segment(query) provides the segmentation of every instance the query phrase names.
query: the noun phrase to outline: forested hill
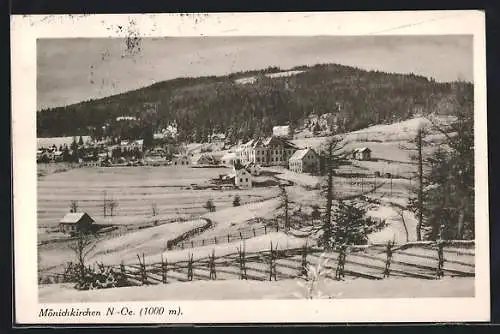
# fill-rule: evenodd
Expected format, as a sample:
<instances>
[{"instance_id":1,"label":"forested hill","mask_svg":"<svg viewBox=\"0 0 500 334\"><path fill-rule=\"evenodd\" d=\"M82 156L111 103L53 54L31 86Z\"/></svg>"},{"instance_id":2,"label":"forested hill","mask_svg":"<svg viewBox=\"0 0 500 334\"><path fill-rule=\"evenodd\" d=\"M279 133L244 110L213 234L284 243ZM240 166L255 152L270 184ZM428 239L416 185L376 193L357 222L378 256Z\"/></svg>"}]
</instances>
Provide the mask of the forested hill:
<instances>
[{"instance_id":1,"label":"forested hill","mask_svg":"<svg viewBox=\"0 0 500 334\"><path fill-rule=\"evenodd\" d=\"M472 83L438 83L431 79L411 74L395 74L376 71L367 71L356 68L331 64L303 66L290 69L302 72L289 76L268 77L263 74L283 71L278 68L269 68L261 71L241 72L218 77L180 78L162 82L140 89L96 100L91 100L72 105L39 111L37 115L38 137L86 135L119 116L135 116L141 119L141 126L146 127L152 131L176 122L182 140L204 141L211 132L223 132L231 139L241 139L270 134L273 126L288 123L294 125L312 113L318 114L338 112L342 131L351 131L373 124L386 123L408 119L419 109L425 112L449 113L456 86L472 100L473 88ZM148 103L157 105L156 113L147 108ZM244 83L235 80L249 77L257 78Z\"/></svg>"}]
</instances>

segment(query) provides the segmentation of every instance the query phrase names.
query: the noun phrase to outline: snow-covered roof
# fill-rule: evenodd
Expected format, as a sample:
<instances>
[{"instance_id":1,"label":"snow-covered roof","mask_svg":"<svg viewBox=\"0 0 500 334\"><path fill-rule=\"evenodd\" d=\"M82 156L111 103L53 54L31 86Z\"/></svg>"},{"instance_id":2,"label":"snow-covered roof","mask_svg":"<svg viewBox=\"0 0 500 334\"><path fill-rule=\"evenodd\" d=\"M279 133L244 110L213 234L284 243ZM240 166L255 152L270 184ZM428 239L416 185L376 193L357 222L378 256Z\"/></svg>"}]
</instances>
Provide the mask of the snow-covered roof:
<instances>
[{"instance_id":1,"label":"snow-covered roof","mask_svg":"<svg viewBox=\"0 0 500 334\"><path fill-rule=\"evenodd\" d=\"M300 160L310 151L315 151L310 148L305 148L307 149L302 149L298 150L291 156L289 160Z\"/></svg>"},{"instance_id":2,"label":"snow-covered roof","mask_svg":"<svg viewBox=\"0 0 500 334\"><path fill-rule=\"evenodd\" d=\"M63 223L76 223L80 221L84 216L88 216L93 222L93 220L87 213L83 212L77 212L73 213L68 213L58 222Z\"/></svg>"},{"instance_id":3,"label":"snow-covered roof","mask_svg":"<svg viewBox=\"0 0 500 334\"><path fill-rule=\"evenodd\" d=\"M362 153L363 152L371 152L371 150L370 149L366 147L361 147L363 148L357 148L352 151L354 152L358 152Z\"/></svg>"},{"instance_id":4,"label":"snow-covered roof","mask_svg":"<svg viewBox=\"0 0 500 334\"><path fill-rule=\"evenodd\" d=\"M226 153L221 159L221 160L225 160L232 159L236 158L236 154L234 153Z\"/></svg>"}]
</instances>

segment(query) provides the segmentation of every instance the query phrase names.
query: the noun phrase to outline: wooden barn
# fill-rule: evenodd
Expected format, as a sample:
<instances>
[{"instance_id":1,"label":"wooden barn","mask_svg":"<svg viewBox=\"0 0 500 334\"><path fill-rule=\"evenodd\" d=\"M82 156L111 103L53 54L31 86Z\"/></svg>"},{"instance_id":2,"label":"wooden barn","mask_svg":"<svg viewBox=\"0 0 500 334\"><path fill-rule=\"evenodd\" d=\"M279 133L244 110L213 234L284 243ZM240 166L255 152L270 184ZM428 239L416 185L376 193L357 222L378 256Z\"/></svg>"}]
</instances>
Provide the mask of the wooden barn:
<instances>
[{"instance_id":1,"label":"wooden barn","mask_svg":"<svg viewBox=\"0 0 500 334\"><path fill-rule=\"evenodd\" d=\"M83 212L72 212L66 214L59 222L59 228L60 232L72 234L79 232L87 232L91 231L93 222L95 223L94 219L90 217L87 213Z\"/></svg>"},{"instance_id":2,"label":"wooden barn","mask_svg":"<svg viewBox=\"0 0 500 334\"><path fill-rule=\"evenodd\" d=\"M371 160L371 152L372 152L369 148L365 147L361 148L358 148L352 151L352 158L356 160Z\"/></svg>"}]
</instances>

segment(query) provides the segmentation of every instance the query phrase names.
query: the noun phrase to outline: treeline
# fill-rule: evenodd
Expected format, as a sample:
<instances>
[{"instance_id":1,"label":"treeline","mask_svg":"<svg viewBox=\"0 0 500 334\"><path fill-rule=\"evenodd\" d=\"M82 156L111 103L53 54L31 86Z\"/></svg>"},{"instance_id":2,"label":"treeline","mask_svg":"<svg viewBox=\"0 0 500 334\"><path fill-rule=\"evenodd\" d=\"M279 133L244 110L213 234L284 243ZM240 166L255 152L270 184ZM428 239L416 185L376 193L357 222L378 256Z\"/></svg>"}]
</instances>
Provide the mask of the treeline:
<instances>
[{"instance_id":1,"label":"treeline","mask_svg":"<svg viewBox=\"0 0 500 334\"><path fill-rule=\"evenodd\" d=\"M97 100L92 100L68 106L43 110L38 113L37 122L38 136L43 137L75 135L93 135L117 117L125 115L139 117L138 128L129 133L150 138L153 131L176 123L180 140L203 142L213 133L224 133L231 142L269 135L273 126L287 124L298 126L303 119L312 113L319 114L336 112L340 132L356 130L372 124L386 123L403 120L413 116L416 111L430 112L438 106L440 113L449 113L446 102L455 84L472 91L472 83L437 83L433 80L412 74L394 74L360 69L332 64L323 64L310 67L302 66L292 69L305 71L290 77L269 78L264 74L281 71L276 66L259 72L235 73L227 76L191 78L180 78L162 82L133 91ZM236 79L249 76L257 78L254 82L245 84L235 83Z\"/></svg>"}]
</instances>

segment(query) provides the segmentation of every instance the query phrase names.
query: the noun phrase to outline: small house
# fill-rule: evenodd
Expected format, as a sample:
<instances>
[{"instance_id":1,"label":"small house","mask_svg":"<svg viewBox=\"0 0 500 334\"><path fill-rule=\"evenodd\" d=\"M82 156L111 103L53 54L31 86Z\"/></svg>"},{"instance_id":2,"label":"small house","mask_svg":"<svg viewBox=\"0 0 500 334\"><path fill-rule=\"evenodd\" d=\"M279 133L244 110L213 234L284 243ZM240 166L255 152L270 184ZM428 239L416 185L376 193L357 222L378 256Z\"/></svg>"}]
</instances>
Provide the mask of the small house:
<instances>
[{"instance_id":1,"label":"small house","mask_svg":"<svg viewBox=\"0 0 500 334\"><path fill-rule=\"evenodd\" d=\"M63 160L63 152L59 151L55 151L53 154L53 158L55 162L62 162Z\"/></svg>"},{"instance_id":2,"label":"small house","mask_svg":"<svg viewBox=\"0 0 500 334\"><path fill-rule=\"evenodd\" d=\"M191 164L191 160L188 156L184 155L180 155L173 158L172 162L172 166L190 166Z\"/></svg>"},{"instance_id":3,"label":"small house","mask_svg":"<svg viewBox=\"0 0 500 334\"><path fill-rule=\"evenodd\" d=\"M318 173L320 166L320 159L318 154L314 150L310 148L298 150L289 158L289 169L294 172L299 173Z\"/></svg>"},{"instance_id":4,"label":"small house","mask_svg":"<svg viewBox=\"0 0 500 334\"><path fill-rule=\"evenodd\" d=\"M352 158L356 160L371 160L371 150L368 148L366 147L362 147L364 148L358 148L352 151Z\"/></svg>"},{"instance_id":5,"label":"small house","mask_svg":"<svg viewBox=\"0 0 500 334\"><path fill-rule=\"evenodd\" d=\"M93 222L95 223L94 219L90 217L87 213L83 212L70 212L65 215L59 222L59 228L60 232L65 233L73 234L79 232L87 232L91 231Z\"/></svg>"},{"instance_id":6,"label":"small house","mask_svg":"<svg viewBox=\"0 0 500 334\"><path fill-rule=\"evenodd\" d=\"M201 154L196 160L196 164L199 165L211 165L216 164L214 157L210 154Z\"/></svg>"},{"instance_id":7,"label":"small house","mask_svg":"<svg viewBox=\"0 0 500 334\"><path fill-rule=\"evenodd\" d=\"M240 188L243 189L248 189L252 187L252 176L250 173L244 166L240 165L239 165L234 166L235 181L235 185Z\"/></svg>"},{"instance_id":8,"label":"small house","mask_svg":"<svg viewBox=\"0 0 500 334\"><path fill-rule=\"evenodd\" d=\"M241 159L234 153L226 153L221 159L221 163L227 166L233 166L241 162Z\"/></svg>"},{"instance_id":9,"label":"small house","mask_svg":"<svg viewBox=\"0 0 500 334\"><path fill-rule=\"evenodd\" d=\"M273 136L282 138L287 139L292 139L293 135L292 128L288 125L284 125L286 126L274 126L272 130L273 132Z\"/></svg>"}]
</instances>

